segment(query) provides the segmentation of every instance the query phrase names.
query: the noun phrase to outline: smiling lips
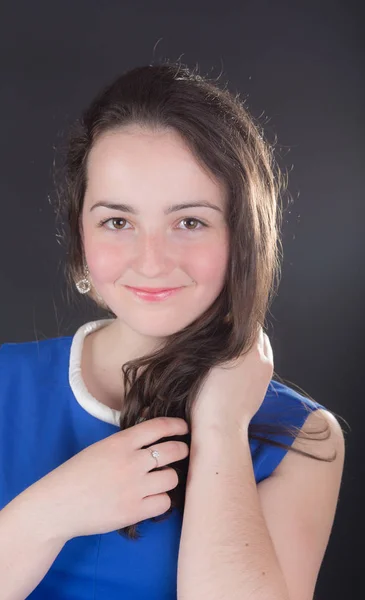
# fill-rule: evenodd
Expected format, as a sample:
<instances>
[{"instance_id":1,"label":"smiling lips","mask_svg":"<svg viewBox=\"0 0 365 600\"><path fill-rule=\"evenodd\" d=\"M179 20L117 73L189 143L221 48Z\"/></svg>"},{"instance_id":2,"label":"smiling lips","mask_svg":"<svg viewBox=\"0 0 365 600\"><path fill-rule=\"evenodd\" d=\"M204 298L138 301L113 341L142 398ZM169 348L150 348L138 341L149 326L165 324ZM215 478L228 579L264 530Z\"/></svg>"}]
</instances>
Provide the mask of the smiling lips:
<instances>
[{"instance_id":1,"label":"smiling lips","mask_svg":"<svg viewBox=\"0 0 365 600\"><path fill-rule=\"evenodd\" d=\"M149 288L145 289L139 288L135 288L128 286L124 286L126 287L139 298L144 300L151 301L159 301L164 300L175 294L183 288L183 287L163 289L159 288Z\"/></svg>"},{"instance_id":2,"label":"smiling lips","mask_svg":"<svg viewBox=\"0 0 365 600\"><path fill-rule=\"evenodd\" d=\"M180 288L144 288L129 286L125 286L136 291L144 292L149 293L159 293L174 290Z\"/></svg>"}]
</instances>

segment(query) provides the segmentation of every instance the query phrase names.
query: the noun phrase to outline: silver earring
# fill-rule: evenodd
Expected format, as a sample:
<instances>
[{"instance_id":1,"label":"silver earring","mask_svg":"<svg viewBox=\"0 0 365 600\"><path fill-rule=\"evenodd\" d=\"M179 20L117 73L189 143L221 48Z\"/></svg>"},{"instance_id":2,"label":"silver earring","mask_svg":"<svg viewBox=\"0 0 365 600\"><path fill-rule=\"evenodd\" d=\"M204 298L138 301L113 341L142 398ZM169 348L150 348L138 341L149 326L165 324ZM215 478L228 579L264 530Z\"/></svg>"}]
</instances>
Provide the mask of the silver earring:
<instances>
[{"instance_id":1,"label":"silver earring","mask_svg":"<svg viewBox=\"0 0 365 600\"><path fill-rule=\"evenodd\" d=\"M83 278L77 282L76 283L77 290L82 294L84 294L88 293L91 289L91 284L88 278L89 270L87 266L85 266L84 271L84 278Z\"/></svg>"}]
</instances>

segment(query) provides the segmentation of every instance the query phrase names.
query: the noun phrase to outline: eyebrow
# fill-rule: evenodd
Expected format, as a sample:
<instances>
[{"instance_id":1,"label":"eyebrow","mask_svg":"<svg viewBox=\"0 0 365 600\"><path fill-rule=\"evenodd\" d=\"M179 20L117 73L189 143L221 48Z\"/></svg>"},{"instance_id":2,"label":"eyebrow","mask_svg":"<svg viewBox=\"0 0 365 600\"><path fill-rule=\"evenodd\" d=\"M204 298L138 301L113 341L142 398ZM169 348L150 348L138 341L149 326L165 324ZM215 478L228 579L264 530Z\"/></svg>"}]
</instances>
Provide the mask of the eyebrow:
<instances>
[{"instance_id":1,"label":"eyebrow","mask_svg":"<svg viewBox=\"0 0 365 600\"><path fill-rule=\"evenodd\" d=\"M201 201L197 202L191 202L168 206L164 211L165 215L185 209L189 208L202 207L210 208L218 211L223 213L223 210L219 207L206 201ZM90 208L90 212L98 207L103 207L108 208L113 210L117 210L137 215L140 213L132 206L127 204L104 201L100 201L95 204Z\"/></svg>"}]
</instances>

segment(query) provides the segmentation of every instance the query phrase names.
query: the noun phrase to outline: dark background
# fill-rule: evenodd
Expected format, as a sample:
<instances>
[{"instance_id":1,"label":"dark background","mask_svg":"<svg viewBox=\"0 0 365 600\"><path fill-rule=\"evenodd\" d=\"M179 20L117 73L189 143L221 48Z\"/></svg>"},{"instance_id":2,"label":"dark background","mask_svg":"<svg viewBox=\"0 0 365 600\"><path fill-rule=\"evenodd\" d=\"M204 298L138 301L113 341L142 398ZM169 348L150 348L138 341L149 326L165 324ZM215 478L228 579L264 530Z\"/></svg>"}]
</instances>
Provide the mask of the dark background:
<instances>
[{"instance_id":1,"label":"dark background","mask_svg":"<svg viewBox=\"0 0 365 600\"><path fill-rule=\"evenodd\" d=\"M240 92L252 114L261 121L271 142L276 134L278 159L290 172L289 189L293 202L285 214L283 232L284 260L281 283L269 317L276 372L302 389L347 421L345 470L334 528L317 583L316 600L351 598L363 588L362 565L362 507L364 394L363 389L364 279L364 62L363 20L360 3L347 1L297 2L274 1L206 2L134 2L97 0L2 1L0 9L0 122L1 126L0 193L0 275L1 289L0 342L29 340L73 334L79 325L100 315L84 297L69 303L63 276L64 251L56 239L55 216L48 197L53 197L52 168L55 150L62 143L67 127L100 88L127 69L167 58L182 61L192 67L198 64L201 73L221 77L233 91Z\"/></svg>"}]
</instances>

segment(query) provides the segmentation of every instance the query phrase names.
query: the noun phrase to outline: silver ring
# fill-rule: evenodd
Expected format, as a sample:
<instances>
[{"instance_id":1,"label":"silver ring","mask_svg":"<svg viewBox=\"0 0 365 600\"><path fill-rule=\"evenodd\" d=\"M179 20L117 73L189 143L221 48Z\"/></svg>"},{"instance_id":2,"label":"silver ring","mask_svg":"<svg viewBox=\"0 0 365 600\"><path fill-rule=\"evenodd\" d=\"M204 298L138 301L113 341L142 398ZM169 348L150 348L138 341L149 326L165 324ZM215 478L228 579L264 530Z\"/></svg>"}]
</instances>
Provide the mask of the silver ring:
<instances>
[{"instance_id":1,"label":"silver ring","mask_svg":"<svg viewBox=\"0 0 365 600\"><path fill-rule=\"evenodd\" d=\"M156 467L160 466L158 464L158 458L160 455L160 453L156 450L150 450L151 455L156 461Z\"/></svg>"}]
</instances>

